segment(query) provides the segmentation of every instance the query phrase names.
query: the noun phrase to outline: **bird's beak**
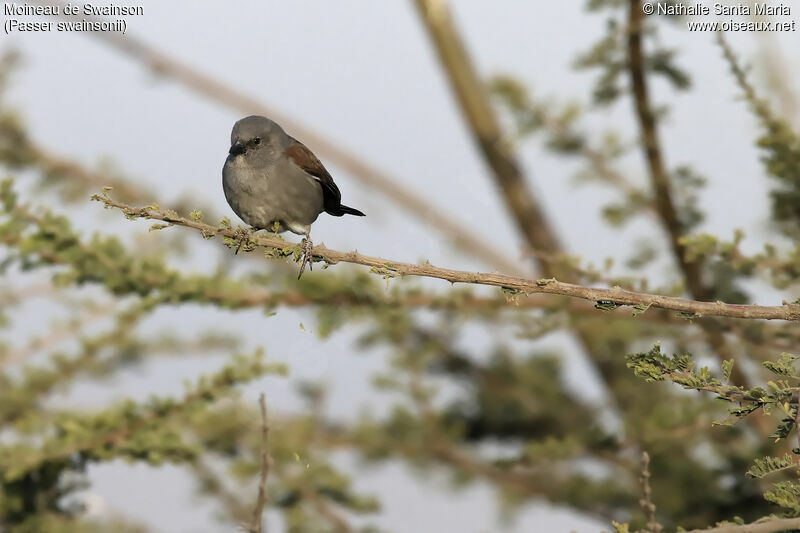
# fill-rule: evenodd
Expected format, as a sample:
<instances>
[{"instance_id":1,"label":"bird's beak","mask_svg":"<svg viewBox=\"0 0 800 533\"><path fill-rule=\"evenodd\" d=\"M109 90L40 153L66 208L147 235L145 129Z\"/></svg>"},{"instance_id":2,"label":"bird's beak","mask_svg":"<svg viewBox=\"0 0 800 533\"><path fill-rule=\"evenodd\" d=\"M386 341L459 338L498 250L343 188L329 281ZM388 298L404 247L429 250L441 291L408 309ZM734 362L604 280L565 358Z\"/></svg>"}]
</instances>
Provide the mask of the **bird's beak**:
<instances>
[{"instance_id":1,"label":"bird's beak","mask_svg":"<svg viewBox=\"0 0 800 533\"><path fill-rule=\"evenodd\" d=\"M236 155L243 154L246 152L246 148L245 144L239 141L238 141L231 145L229 152L230 155Z\"/></svg>"}]
</instances>

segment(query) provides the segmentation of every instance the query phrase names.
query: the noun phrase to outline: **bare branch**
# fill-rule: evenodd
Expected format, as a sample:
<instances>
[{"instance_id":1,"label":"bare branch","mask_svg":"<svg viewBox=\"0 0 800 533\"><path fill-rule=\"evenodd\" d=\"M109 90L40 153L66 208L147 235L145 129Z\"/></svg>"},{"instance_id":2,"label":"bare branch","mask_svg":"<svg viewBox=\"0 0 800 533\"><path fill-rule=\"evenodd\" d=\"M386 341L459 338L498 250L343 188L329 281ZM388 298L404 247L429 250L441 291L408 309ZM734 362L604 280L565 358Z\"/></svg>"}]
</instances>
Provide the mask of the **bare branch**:
<instances>
[{"instance_id":1,"label":"bare branch","mask_svg":"<svg viewBox=\"0 0 800 533\"><path fill-rule=\"evenodd\" d=\"M250 530L251 533L262 533L262 529L263 521L262 517L267 500L266 489L266 485L271 463L271 458L269 452L269 428L265 395L261 393L259 399L261 418L261 464L260 477L257 502L253 512L252 524Z\"/></svg>"},{"instance_id":2,"label":"bare branch","mask_svg":"<svg viewBox=\"0 0 800 533\"><path fill-rule=\"evenodd\" d=\"M717 42L721 49L724 57L740 89L744 92L745 100L752 106L754 111L763 121L768 123L776 120L768 104L756 95L755 89L748 79L747 73L740 63L733 49L725 38L724 32L717 32L716 37Z\"/></svg>"},{"instance_id":3,"label":"bare branch","mask_svg":"<svg viewBox=\"0 0 800 533\"><path fill-rule=\"evenodd\" d=\"M794 419L795 424L795 428L797 432L797 437L798 447L800 447L800 388L798 388L796 392L798 396L798 403L796 407L795 420Z\"/></svg>"},{"instance_id":4,"label":"bare branch","mask_svg":"<svg viewBox=\"0 0 800 533\"><path fill-rule=\"evenodd\" d=\"M774 517L764 520L742 525L734 524L729 524L710 529L697 529L685 532L688 533L774 533L800 529L800 518L779 518Z\"/></svg>"},{"instance_id":5,"label":"bare branch","mask_svg":"<svg viewBox=\"0 0 800 533\"><path fill-rule=\"evenodd\" d=\"M649 471L649 464L650 460L648 452L642 452L642 471L641 480L643 496L640 500L640 504L647 518L647 531L650 533L661 533L664 527L656 520L656 507L652 500L652 493L650 483L650 479L651 475Z\"/></svg>"},{"instance_id":6,"label":"bare branch","mask_svg":"<svg viewBox=\"0 0 800 533\"><path fill-rule=\"evenodd\" d=\"M684 232L673 198L668 173L665 167L655 115L651 106L645 68L645 61L642 40L643 13L640 0L630 0L628 39L628 63L635 106L651 180L656 197L656 209L663 225L669 236L674 255L685 277L690 292L696 299L708 299L709 291L703 286L700 271L700 264L696 261L687 261L686 246L681 242Z\"/></svg>"},{"instance_id":7,"label":"bare branch","mask_svg":"<svg viewBox=\"0 0 800 533\"><path fill-rule=\"evenodd\" d=\"M536 293L557 294L597 302L607 309L622 305L637 306L641 309L652 307L677 311L692 316L720 316L736 318L793 320L800 320L800 305L785 303L779 306L742 305L719 302L703 302L674 297L634 292L615 287L609 289L588 287L549 279L534 280L492 273L476 273L436 267L428 262L417 264L404 263L360 254L356 251L342 252L329 249L322 244L313 247L314 258L332 264L343 262L369 266L374 273L388 277L403 276L416 276L440 279L455 283L465 283L500 287L528 295ZM239 231L226 227L219 227L155 210L150 207L136 208L116 201L106 196L94 195L92 199L122 210L127 217L157 220L198 230L206 236L220 235L239 240ZM299 255L298 245L268 234L251 238L251 244L279 252L283 255Z\"/></svg>"},{"instance_id":8,"label":"bare branch","mask_svg":"<svg viewBox=\"0 0 800 533\"><path fill-rule=\"evenodd\" d=\"M655 195L655 207L662 225L667 232L674 256L683 275L690 295L695 299L707 301L712 298L712 290L702 282L701 261L688 259L686 244L681 240L686 231L674 202L669 177L664 160L655 114L651 105L645 69L645 59L642 40L643 30L643 13L641 0L630 0L628 23L628 39L627 43L628 63L634 102L651 181ZM700 325L706 333L709 344L713 347L720 361L733 358L734 354L724 337L713 324L704 323ZM745 378L737 366L731 379L736 383L744 384Z\"/></svg>"}]
</instances>

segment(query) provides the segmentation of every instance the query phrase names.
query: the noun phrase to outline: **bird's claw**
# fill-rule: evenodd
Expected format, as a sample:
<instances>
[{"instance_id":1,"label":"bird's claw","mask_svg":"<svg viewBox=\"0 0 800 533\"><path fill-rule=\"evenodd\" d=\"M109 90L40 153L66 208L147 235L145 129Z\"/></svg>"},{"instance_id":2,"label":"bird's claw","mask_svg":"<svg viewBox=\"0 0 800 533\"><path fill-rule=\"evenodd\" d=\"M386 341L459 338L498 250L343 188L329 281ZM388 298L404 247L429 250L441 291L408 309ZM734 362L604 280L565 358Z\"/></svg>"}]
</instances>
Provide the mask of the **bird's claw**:
<instances>
[{"instance_id":1,"label":"bird's claw","mask_svg":"<svg viewBox=\"0 0 800 533\"><path fill-rule=\"evenodd\" d=\"M239 241L237 247L235 251L235 255L238 255L239 251L243 246L245 242L249 242L251 236L253 232L251 228L247 228L239 230L240 236Z\"/></svg>"},{"instance_id":2,"label":"bird's claw","mask_svg":"<svg viewBox=\"0 0 800 533\"><path fill-rule=\"evenodd\" d=\"M313 271L312 251L313 247L312 241L308 238L304 238L301 242L301 248L302 252L301 259L300 268L298 276L298 281L300 279L307 265L308 265L310 271Z\"/></svg>"}]
</instances>

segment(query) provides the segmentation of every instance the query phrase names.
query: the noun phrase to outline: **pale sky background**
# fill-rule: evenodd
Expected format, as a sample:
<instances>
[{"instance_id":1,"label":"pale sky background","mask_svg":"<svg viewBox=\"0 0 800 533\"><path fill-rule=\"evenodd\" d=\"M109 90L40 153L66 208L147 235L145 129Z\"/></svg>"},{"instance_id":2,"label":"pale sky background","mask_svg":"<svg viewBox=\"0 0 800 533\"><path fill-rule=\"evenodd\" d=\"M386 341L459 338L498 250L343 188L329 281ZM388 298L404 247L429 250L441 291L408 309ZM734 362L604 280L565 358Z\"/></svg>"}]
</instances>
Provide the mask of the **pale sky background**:
<instances>
[{"instance_id":1,"label":"pale sky background","mask_svg":"<svg viewBox=\"0 0 800 533\"><path fill-rule=\"evenodd\" d=\"M274 1L140 0L145 15L127 18L129 33L301 121L390 172L515 258L521 242L469 137L411 2L398 0ZM148 72L139 64L83 34L33 33L0 36L0 46L21 49L24 61L11 86L10 100L19 107L35 140L53 151L92 165L104 158L156 190L161 206L188 192L234 218L222 195L220 171L227 152L231 126L241 115ZM656 103L672 105L662 132L669 167L689 163L710 180L701 201L709 214L701 229L726 237L743 227L757 249L767 217L766 181L753 146L754 124L709 33L690 33L679 23L661 34L661 41L680 50L680 62L692 75L694 91L676 96L662 84L655 85ZM596 73L574 71L573 60L604 32L605 14L584 14L584 1L501 1L459 0L450 3L481 75L511 73L528 83L538 95L585 99ZM298 325L314 323L306 312L285 310L266 320L261 312L222 313L205 307L161 308L146 327L173 327L188 334L203 326L247 332L247 346L265 346L270 356L291 363L291 380L266 379L245 389L248 398L266 389L273 411L290 412L302 408L290 385L301 379L320 379L331 386L330 416L347 418L376 403L368 378L384 365L381 352L357 353L351 347L358 330L346 329L323 341ZM377 492L385 511L371 522L397 533L424 531L495 531L500 527L493 492L481 484L450 494L437 475L423 480L398 463L367 471L354 466L356 487ZM367 219L320 217L313 230L314 242L404 261L428 259L435 264L462 269L485 269L484 265L453 252L439 234L414 221L372 190L364 188L321 156L342 190L345 202L368 213ZM607 256L625 257L634 239L658 235L644 219L619 233L599 223L598 211L610 193L596 187L575 188L572 177L576 167L527 143L521 146L520 155L526 172L569 250L599 264ZM160 532L234 531L211 520L213 509L193 497L189 478L176 466L159 469L115 464L92 467L93 493L102 496L108 509L144 519ZM222 366L225 357L162 362L128 373L109 386L86 384L69 401L97 407L126 395L142 398L151 393L179 394L184 380ZM609 527L536 501L509 526L511 531L597 531ZM148 225L128 223L88 202L78 221L83 229L144 235ZM552 335L537 342L537 347L564 347L574 381L591 395L601 395L567 335ZM636 132L629 100L591 118L597 129L616 128L630 135ZM800 37L795 33L778 36L788 65L800 65ZM743 32L729 39L745 59L753 59L757 35ZM198 258L216 258L218 243L199 244ZM625 169L641 180L642 160L639 156L628 159ZM18 335L37 328L29 315L20 319ZM470 332L477 343L488 342L491 332ZM776 295L765 291L755 299L775 304Z\"/></svg>"}]
</instances>

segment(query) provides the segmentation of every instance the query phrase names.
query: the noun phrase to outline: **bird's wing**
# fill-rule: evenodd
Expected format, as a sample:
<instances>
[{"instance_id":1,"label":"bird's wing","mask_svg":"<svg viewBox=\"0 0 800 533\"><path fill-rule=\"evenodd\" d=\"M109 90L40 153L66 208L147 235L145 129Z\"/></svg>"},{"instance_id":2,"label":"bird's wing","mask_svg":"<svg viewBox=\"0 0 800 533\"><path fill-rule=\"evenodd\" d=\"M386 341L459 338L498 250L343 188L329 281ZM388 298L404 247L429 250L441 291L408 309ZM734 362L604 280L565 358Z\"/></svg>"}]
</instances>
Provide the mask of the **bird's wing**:
<instances>
[{"instance_id":1,"label":"bird's wing","mask_svg":"<svg viewBox=\"0 0 800 533\"><path fill-rule=\"evenodd\" d=\"M319 160L305 145L295 139L290 137L291 141L289 146L286 149L286 155L303 170L317 181L322 186L324 206L326 211L335 211L339 209L341 205L341 194L332 177Z\"/></svg>"}]
</instances>

